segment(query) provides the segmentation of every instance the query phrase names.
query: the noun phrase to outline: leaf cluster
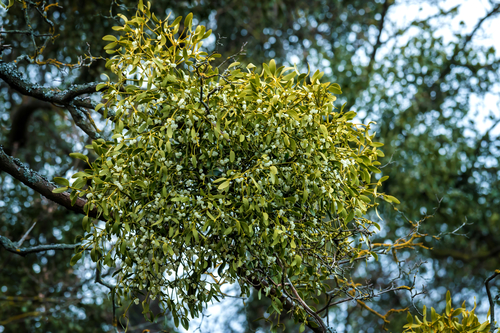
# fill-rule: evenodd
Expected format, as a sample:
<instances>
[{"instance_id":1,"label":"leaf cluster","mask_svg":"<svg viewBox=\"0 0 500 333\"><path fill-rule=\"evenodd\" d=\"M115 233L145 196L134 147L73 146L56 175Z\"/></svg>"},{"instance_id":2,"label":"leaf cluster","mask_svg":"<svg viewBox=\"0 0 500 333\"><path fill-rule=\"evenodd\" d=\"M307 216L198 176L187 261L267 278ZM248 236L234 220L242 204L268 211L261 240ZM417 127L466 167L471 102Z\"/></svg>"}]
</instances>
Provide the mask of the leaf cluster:
<instances>
[{"instance_id":1,"label":"leaf cluster","mask_svg":"<svg viewBox=\"0 0 500 333\"><path fill-rule=\"evenodd\" d=\"M206 304L223 296L221 285L238 281L242 294L248 294L253 285L272 299L271 313L280 314L284 308L281 296L289 297L296 304L291 311L297 321L307 322L310 314L300 300L310 301L326 290L326 280L333 280L339 288L347 283L341 263L356 260L364 245L370 250L370 238L377 223L364 218L369 209L377 205L377 189L384 179L372 181L372 173L379 173L377 157L383 156L369 126L352 122L355 112L335 111L333 104L341 90L340 85L320 82L323 73L299 73L295 67L277 67L274 60L264 64L260 74L251 63L243 70L235 60L224 69L210 63L221 55L203 52L202 43L211 33L202 26L192 28L192 14L187 16L180 31L182 18L160 20L140 1L138 14L130 19L122 15L125 25L112 28L121 36L107 35L103 39L110 42L104 49L112 56L105 65L119 78L116 82L98 86L97 90L106 89L104 97L107 102L96 106L114 114L112 140L95 140L87 148L94 150L98 157L93 163L83 154L71 154L90 164L90 169L75 174L73 184L58 178L61 184L72 189L71 198L86 196L88 212L96 208L105 224L93 223L90 217L83 218L83 227L88 233L85 238L93 260L111 267L116 266L117 295L138 302L138 294L145 293L144 311L152 320L155 316L149 309L149 301L157 299L172 313L175 323L188 327L188 316L197 317ZM396 198L381 194L386 201L397 202ZM72 265L81 258L80 253L75 256ZM278 291L270 294L272 286Z\"/></svg>"},{"instance_id":2,"label":"leaf cluster","mask_svg":"<svg viewBox=\"0 0 500 333\"><path fill-rule=\"evenodd\" d=\"M409 312L407 317L408 323L403 327L407 329L403 332L410 332L423 333L432 332L455 333L462 332L473 333L490 332L490 325L489 320L481 323L475 313L476 304L474 304L474 308L470 311L467 310L464 301L461 307L456 309L452 308L451 297L450 291L448 291L446 295L446 304L445 313L441 314L437 313L434 308L431 308L431 319L427 320L426 306L423 307L423 318L421 319L417 316L415 316L415 321ZM462 321L458 318L462 314Z\"/></svg>"}]
</instances>

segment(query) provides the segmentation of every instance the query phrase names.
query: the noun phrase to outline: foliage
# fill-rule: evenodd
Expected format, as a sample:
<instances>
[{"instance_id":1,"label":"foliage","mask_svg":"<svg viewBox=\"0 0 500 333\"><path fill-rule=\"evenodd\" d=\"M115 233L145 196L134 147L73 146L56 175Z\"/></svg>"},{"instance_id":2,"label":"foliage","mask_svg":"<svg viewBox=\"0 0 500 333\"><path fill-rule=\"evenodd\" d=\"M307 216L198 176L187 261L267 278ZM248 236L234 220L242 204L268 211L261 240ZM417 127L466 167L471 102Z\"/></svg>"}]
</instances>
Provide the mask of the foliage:
<instances>
[{"instance_id":1,"label":"foliage","mask_svg":"<svg viewBox=\"0 0 500 333\"><path fill-rule=\"evenodd\" d=\"M494 49L479 45L477 36L492 34L484 28L499 9L492 3L484 5L488 11L475 28L458 24L457 7L443 11L443 1L421 2L433 15L432 19L417 19L398 29L393 9L409 6L409 2L345 0L291 1L284 0L254 1L154 1L154 12L193 13L195 19L215 30L212 35L226 37L204 45L217 48L219 53L232 54L248 41L247 56L256 64L274 57L277 63L296 62L290 55L325 71L324 79L337 82L344 88L339 100L352 103L363 123L374 120L379 141L386 143L382 164L390 163L382 172L390 177L383 185L383 190L398 197L403 203L398 207L413 221L433 211L437 197L442 200L433 218L422 226L427 233L443 235L439 242L424 241L434 250L419 253L428 263L421 269L429 269L436 277L425 286L432 295L440 284L466 297L472 292L482 299L484 295L481 285L488 271L498 268L498 189L498 137L495 133L496 113L492 113L492 130L485 133L479 126L481 122L473 107L497 88L499 61ZM16 68L33 82L60 90L74 83L97 81L105 61L94 61L89 68L76 66L69 70L42 65L49 59L56 59L54 63L75 63L91 51L95 60L104 55L102 38L120 19L115 13L123 13L128 16L135 11L136 1L107 1L75 3L67 0L36 2L19 0L6 12L0 12L2 29L13 29L1 39L12 47L2 52L3 61L11 61L35 54L44 46L40 65L36 66L25 60L16 61ZM22 95L1 81L0 140L7 151L50 179L55 174L64 175L68 171L83 170L83 163L73 164L67 156L70 151L86 152L81 143L89 141L68 117L68 110ZM58 298L63 305L65 298L78 299L84 289L95 301L103 298L98 288L93 288L93 279L81 280L83 262L73 268L66 264L67 253L42 253L15 260L10 252L0 251L0 262L7 263L0 274L0 287L8 288L4 295L36 297L40 294ZM2 172L0 176L0 233L18 241L39 215L43 216L27 238L25 246L57 242L72 243L78 232L76 218L66 212ZM19 318L5 326L8 331L72 330L63 323L70 322L82 328L99 330L99 317L111 311L108 303L84 304L80 301L72 304L72 312L54 303L39 300L31 303L21 301L0 303L2 318ZM331 307L330 320L350 331L363 331L384 321L351 302L348 309ZM403 217L388 207L377 207L385 221L378 242L396 238L407 231ZM352 275L355 280L364 282L368 277L378 285L391 280L387 264L381 260ZM373 309L406 307L405 298L386 295ZM249 325L257 316L247 307L242 308ZM445 235L462 225L468 222L458 233L469 235L451 237ZM395 315L390 327L394 332L403 325ZM454 31L452 38L443 38L438 29ZM82 288L58 288L61 283ZM51 19L55 29L51 30L45 18ZM251 307L268 306L255 301ZM91 114L99 126L100 116ZM43 307L47 312L33 314ZM488 105L480 105L478 109L486 110ZM100 322L112 322L108 317ZM41 267L40 273L32 267Z\"/></svg>"},{"instance_id":2,"label":"foliage","mask_svg":"<svg viewBox=\"0 0 500 333\"><path fill-rule=\"evenodd\" d=\"M276 67L274 60L265 65L260 75L250 63L244 72L237 68L239 62L233 62L222 73L210 63L219 54L200 51L202 41L210 35L202 25L192 29L192 14L186 17L183 31L179 31L181 16L171 22L158 20L148 9L139 5L139 14L130 20L122 15L125 25L112 28L122 34L119 38L109 35L102 38L111 42L105 48L113 56L106 64L119 78L116 84L107 84L106 103L96 106L106 108L105 114L114 113L113 141L95 140L90 147L99 156L86 171L75 174L71 197L88 197L87 212L96 208L107 223L94 225L88 217L84 217L85 248L92 247L91 258L112 267L118 263L116 292L138 302L137 295L144 289L149 299L142 303L148 313L148 300L158 298L172 313L175 321L188 326L187 315L198 316L204 305L221 295L220 286L223 282L239 282L242 294L248 293L253 282L267 277L288 287L283 290L307 301L325 291L324 281L333 278L339 286L346 284L335 260L352 260L357 258L365 241L368 246L374 223L364 217L382 181L371 181L371 172L379 173L377 158L383 155L369 133L370 126L352 123L355 112L333 112L334 93L341 93L339 85L319 82L323 74L318 71L308 80L308 74L298 74L295 68ZM297 320L306 321L309 315L306 304L298 303L293 313ZM283 303L274 295L272 307L279 314L283 309ZM73 157L89 161L86 156L73 152ZM386 201L398 202L396 198L384 194ZM56 191L64 191L70 182L59 180L65 186ZM83 255L80 251L72 260L72 265Z\"/></svg>"},{"instance_id":3,"label":"foliage","mask_svg":"<svg viewBox=\"0 0 500 333\"><path fill-rule=\"evenodd\" d=\"M414 320L409 312L407 317L408 323L403 327L407 329L403 332L413 332L420 333L433 332L437 333L442 332L452 333L459 332L468 332L472 333L489 332L491 326L489 322L480 323L475 313L476 304L474 302L474 308L470 311L467 310L464 301L461 307L456 309L452 308L451 295L449 290L446 295L446 308L444 314L437 314L434 308L431 308L431 321L427 320L426 306L423 307L423 318L421 319L416 315ZM461 322L457 316L462 315L462 320Z\"/></svg>"}]
</instances>

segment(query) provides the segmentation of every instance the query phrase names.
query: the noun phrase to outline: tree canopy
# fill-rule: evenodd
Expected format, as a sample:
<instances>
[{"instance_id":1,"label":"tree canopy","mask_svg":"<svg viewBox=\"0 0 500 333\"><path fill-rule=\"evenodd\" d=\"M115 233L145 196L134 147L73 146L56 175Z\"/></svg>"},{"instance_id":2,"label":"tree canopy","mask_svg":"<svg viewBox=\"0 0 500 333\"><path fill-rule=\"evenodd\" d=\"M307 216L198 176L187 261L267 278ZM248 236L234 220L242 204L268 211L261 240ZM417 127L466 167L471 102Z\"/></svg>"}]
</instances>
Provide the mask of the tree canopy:
<instances>
[{"instance_id":1,"label":"tree canopy","mask_svg":"<svg viewBox=\"0 0 500 333\"><path fill-rule=\"evenodd\" d=\"M2 170L32 188L28 189L2 174L2 246L16 253L24 241L13 243L7 238L29 240L31 247L22 249L21 254L39 253L23 259L28 271L44 272L27 297L26 284L34 278L8 266L3 292L10 296L3 305L9 315L2 325L40 325L35 304L41 304L68 318L78 316L70 302L38 296L72 294L75 300L82 299L74 285L79 283L97 294L103 293L86 282L83 273L53 263L70 261L67 254L53 250L75 248L78 256L86 248L93 260L112 267L117 258L138 267L138 259L128 250L140 242L153 263L146 275L156 271L153 258L178 257L187 264L182 274L191 271L190 279L202 282L198 269L209 265L227 273L228 280L236 280L248 268L242 259L253 260L252 270L261 262L270 284L287 285L280 279L290 275L289 285L303 284L292 277L310 274L304 267L321 267L321 260L340 250L341 260L385 253L376 247L408 235L439 235L439 243L426 236L424 245L434 251L417 253L435 259L420 268L437 272L444 266L452 283L442 276L429 283L431 290L441 285L460 293L467 284L478 283L498 267L494 237L498 149L492 132L463 136L463 130L478 131L458 120L468 113L470 95L489 94L499 75L494 51L471 45L477 31L500 9L495 5L469 34L457 35L451 46L432 34L432 24L417 20L409 26L423 32L402 45L396 45L379 59L377 50L406 33L398 30L385 42L382 37L391 3L338 2L333 4L272 2L247 4L228 3L203 6L193 3L170 8L176 13L194 12L192 19L178 22L178 35L168 38L165 30L118 31L121 39L109 35L113 26L132 27L135 23L122 25L135 13L135 4L110 4L89 15L76 15L70 3L47 7L21 0L3 14L3 22L17 28L5 34L0 75L8 88L0 95L11 114L4 116ZM384 219L380 241L366 228L379 218L366 212L383 189L403 201L396 212L388 203L377 208ZM205 31L190 28L193 19L218 29L227 39L210 37L203 54L187 36L205 37ZM300 75L306 66L276 69L276 63L289 61L290 54L303 55L313 67L320 68L330 59L324 76L318 71ZM76 304L88 314L71 324L113 322L112 316L89 308L99 308L99 303ZM410 305L404 298L391 296L388 308L364 303L366 290L358 289L357 309L385 311ZM69 176L77 171L73 194L51 193L54 186L44 177ZM348 259L349 275L335 287L346 294L366 279ZM78 213L86 211L84 248L73 240L80 235L80 216L57 208L36 192ZM390 281L382 259L379 266L370 260L371 278ZM247 35L251 37L247 57L214 58L216 54L237 54ZM271 293L271 313L287 306L273 288L258 293ZM183 279L163 283L184 287L189 297L203 294L199 286L190 288ZM298 290L306 300L323 277L313 275L310 289ZM306 252L323 239L325 249L318 259ZM348 105L335 110L331 93L341 93ZM471 238L441 236L463 225L466 217L469 223L460 230ZM376 129L384 150L368 148L373 133ZM109 287L111 269L94 279ZM386 163L384 182L370 174ZM261 239L276 251L266 253L255 247ZM439 204L432 219L419 224L421 217ZM22 319L16 303L34 309ZM237 19L248 9L255 13L255 20ZM465 271L479 271L468 280L455 279ZM346 135L327 146L330 133ZM122 47L118 55L105 62L104 44L107 55ZM340 86L321 83L322 76L339 82ZM206 249L203 259L187 249ZM326 266L328 277L344 274ZM79 151L81 161L67 157L71 151ZM443 19L456 13L454 9L437 14ZM349 111L351 102L359 112L356 119ZM400 285L411 285L411 274L407 274ZM121 272L123 281L137 277ZM359 57L360 51L369 56L363 64ZM373 43L369 31L379 28ZM306 225L304 221L316 219L317 226ZM89 96L98 89L101 100ZM29 163L29 169L9 154ZM11 254L4 250L1 255L13 261ZM243 251L231 252L223 243ZM354 44L349 42L353 31L357 33ZM141 214L145 225L134 223ZM312 315L303 309L301 320ZM53 280L65 281L54 289ZM103 119L87 110L97 109ZM265 66L254 69L249 61ZM63 78L62 83L51 83L54 78ZM329 23L335 16L342 24ZM249 287L259 282L246 279ZM292 300L294 290L285 288ZM68 65L79 57L79 65ZM71 29L72 23L85 29ZM321 219L329 211L328 222ZM385 194L387 201L398 200ZM388 319L381 315L372 321ZM60 40L69 42L60 48ZM102 127L106 118L110 126Z\"/></svg>"}]
</instances>

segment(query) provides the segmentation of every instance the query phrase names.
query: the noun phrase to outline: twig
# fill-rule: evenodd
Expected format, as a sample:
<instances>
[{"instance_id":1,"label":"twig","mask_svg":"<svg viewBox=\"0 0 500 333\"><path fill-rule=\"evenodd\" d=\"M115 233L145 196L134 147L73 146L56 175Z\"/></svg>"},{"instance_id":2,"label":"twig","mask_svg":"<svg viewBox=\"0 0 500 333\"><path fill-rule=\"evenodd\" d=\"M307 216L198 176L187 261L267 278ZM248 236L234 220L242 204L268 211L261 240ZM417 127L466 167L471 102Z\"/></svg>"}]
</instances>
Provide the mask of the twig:
<instances>
[{"instance_id":1,"label":"twig","mask_svg":"<svg viewBox=\"0 0 500 333\"><path fill-rule=\"evenodd\" d=\"M112 323L116 333L118 333L118 322L116 316L115 292L115 290L116 286L112 286L101 279L101 264L102 263L98 262L96 267L96 271L95 282L96 283L100 284L110 289L112 302L113 319Z\"/></svg>"},{"instance_id":2,"label":"twig","mask_svg":"<svg viewBox=\"0 0 500 333\"><path fill-rule=\"evenodd\" d=\"M247 44L247 42L246 42L241 46L240 50L233 55L228 57L220 64L216 67L218 68L222 67L229 59L233 59L239 55L244 53L245 51L244 49Z\"/></svg>"},{"instance_id":3,"label":"twig","mask_svg":"<svg viewBox=\"0 0 500 333\"><path fill-rule=\"evenodd\" d=\"M56 244L42 245L30 247L21 248L16 244L5 237L0 235L0 244L4 249L8 251L22 256L26 256L28 254L42 252L50 250L73 250L77 247L81 245L81 243L71 244Z\"/></svg>"},{"instance_id":4,"label":"twig","mask_svg":"<svg viewBox=\"0 0 500 333\"><path fill-rule=\"evenodd\" d=\"M490 306L490 324L491 322L490 332L494 332L496 328L495 325L495 304L492 297L489 285L489 282L495 278L500 275L500 270L496 270L494 274L487 278L484 283L486 288L488 298Z\"/></svg>"},{"instance_id":5,"label":"twig","mask_svg":"<svg viewBox=\"0 0 500 333\"><path fill-rule=\"evenodd\" d=\"M98 132L97 128L94 127L89 121L90 116L86 115L85 111L78 108L72 103L68 103L67 107L76 125L86 133L91 139L96 140L102 137Z\"/></svg>"},{"instance_id":6,"label":"twig","mask_svg":"<svg viewBox=\"0 0 500 333\"><path fill-rule=\"evenodd\" d=\"M57 186L46 178L24 165L19 159L13 158L5 153L2 146L0 144L0 171L4 171L42 195L60 205L74 212L86 215L83 208L87 202L86 200L76 196L76 200L72 203L69 192L55 193L52 192ZM87 214L90 217L97 218L97 209L95 208ZM102 216L100 218L104 219Z\"/></svg>"},{"instance_id":7,"label":"twig","mask_svg":"<svg viewBox=\"0 0 500 333\"><path fill-rule=\"evenodd\" d=\"M376 54L378 49L381 45L382 44L380 39L383 31L384 25L384 23L388 9L390 5L389 0L386 0L383 5L383 8L379 25L379 29L376 41L374 46L373 47L372 53L370 59L369 66L368 64L369 71L372 69Z\"/></svg>"},{"instance_id":8,"label":"twig","mask_svg":"<svg viewBox=\"0 0 500 333\"><path fill-rule=\"evenodd\" d=\"M28 235L34 227L36 225L37 221L36 220L33 224L28 230L22 237L17 244L17 247L21 247L21 246L25 240Z\"/></svg>"},{"instance_id":9,"label":"twig","mask_svg":"<svg viewBox=\"0 0 500 333\"><path fill-rule=\"evenodd\" d=\"M318 325L322 328L323 332L328 332L328 328L323 321L320 316L311 309L308 306L302 299L299 295L289 278L287 278L289 286L291 287L292 291L296 297L298 302L301 304L304 309L310 316L314 318Z\"/></svg>"}]
</instances>

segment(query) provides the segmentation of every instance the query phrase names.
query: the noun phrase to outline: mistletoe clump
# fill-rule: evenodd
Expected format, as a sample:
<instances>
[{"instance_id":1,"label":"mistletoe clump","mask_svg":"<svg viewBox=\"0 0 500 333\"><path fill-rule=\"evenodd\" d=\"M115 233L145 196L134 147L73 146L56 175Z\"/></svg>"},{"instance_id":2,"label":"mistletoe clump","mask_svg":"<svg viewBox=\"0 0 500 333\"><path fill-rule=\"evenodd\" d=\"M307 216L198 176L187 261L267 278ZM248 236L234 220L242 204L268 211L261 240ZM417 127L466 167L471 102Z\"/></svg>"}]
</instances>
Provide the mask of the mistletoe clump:
<instances>
[{"instance_id":1,"label":"mistletoe clump","mask_svg":"<svg viewBox=\"0 0 500 333\"><path fill-rule=\"evenodd\" d=\"M112 119L113 135L111 139L93 141L91 147L97 156L90 169L75 175L72 197L87 196L86 211L96 210L105 224L94 224L89 217L84 217L85 243L93 260L108 266L116 266L117 295L139 302L138 293L147 295L143 305L148 313L148 302L155 298L172 314L176 323L188 324L188 315L197 316L206 304L223 295L220 288L223 283L239 283L242 294L247 294L253 285L273 300L271 312L280 313L284 310L283 296L294 304L289 310L298 321L306 322L314 316L306 302L325 290L325 280L334 279L339 287L348 283L341 265L368 253L361 246L369 243L373 222L365 218L368 209L376 205L378 181L372 181L372 173L379 173L377 158L383 155L369 133L370 126L352 123L355 113L336 109L333 104L341 90L337 84L319 82L323 73L299 74L295 67L277 67L273 59L259 73L252 63L243 68L232 58L213 66L220 54L203 52L201 42L211 34L202 26L192 28L192 14L187 16L180 30L182 18L159 20L141 4L136 16L131 19L121 16L125 24L113 28L120 36L104 36L110 43L105 48L112 56L106 66L118 76L116 82L97 87L106 90L104 97L107 102L98 106L105 116ZM89 161L87 156L75 153L73 156ZM383 195L386 200L397 202L395 198ZM73 262L82 256L78 253Z\"/></svg>"}]
</instances>

